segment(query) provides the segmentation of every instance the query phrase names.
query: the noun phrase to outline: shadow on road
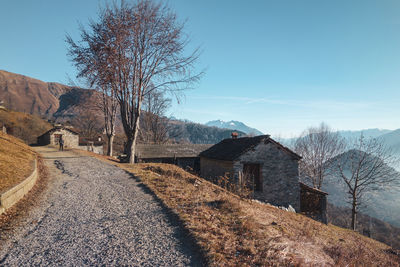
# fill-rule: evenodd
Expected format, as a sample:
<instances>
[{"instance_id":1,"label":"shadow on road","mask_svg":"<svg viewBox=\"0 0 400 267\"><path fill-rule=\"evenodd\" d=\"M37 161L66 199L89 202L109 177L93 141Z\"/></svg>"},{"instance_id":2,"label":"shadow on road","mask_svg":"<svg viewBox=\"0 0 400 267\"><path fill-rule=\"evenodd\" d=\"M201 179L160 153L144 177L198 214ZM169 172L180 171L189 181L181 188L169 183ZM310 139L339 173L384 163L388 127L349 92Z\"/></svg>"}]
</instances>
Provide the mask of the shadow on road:
<instances>
[{"instance_id":1,"label":"shadow on road","mask_svg":"<svg viewBox=\"0 0 400 267\"><path fill-rule=\"evenodd\" d=\"M205 253L202 249L198 244L196 240L190 232L184 227L184 223L174 211L164 204L164 202L146 185L142 182L140 178L125 170L124 170L131 178L138 182L138 185L143 191L145 193L152 196L155 201L161 206L163 212L166 214L168 221L172 226L177 227L174 232L174 236L179 242L179 250L186 255L193 255L190 266L208 266L206 259Z\"/></svg>"}]
</instances>

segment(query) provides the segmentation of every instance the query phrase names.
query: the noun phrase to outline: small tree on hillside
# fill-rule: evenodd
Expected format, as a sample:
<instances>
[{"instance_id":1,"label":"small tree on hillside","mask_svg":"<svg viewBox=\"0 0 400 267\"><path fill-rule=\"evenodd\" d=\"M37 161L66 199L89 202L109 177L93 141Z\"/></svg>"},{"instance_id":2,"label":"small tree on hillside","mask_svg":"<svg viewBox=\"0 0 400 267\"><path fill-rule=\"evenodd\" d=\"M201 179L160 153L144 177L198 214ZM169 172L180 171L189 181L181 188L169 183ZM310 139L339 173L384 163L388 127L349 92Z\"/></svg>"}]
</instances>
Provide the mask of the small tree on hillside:
<instances>
[{"instance_id":1,"label":"small tree on hillside","mask_svg":"<svg viewBox=\"0 0 400 267\"><path fill-rule=\"evenodd\" d=\"M400 178L399 175L390 165L394 164L397 160L393 155L390 149L386 147L383 143L377 139L365 139L362 134L356 141L348 145L350 150L336 157L332 162L335 176L345 183L352 208L351 219L351 228L356 231L356 225L357 215L359 207L363 202L367 193L399 185Z\"/></svg>"},{"instance_id":2,"label":"small tree on hillside","mask_svg":"<svg viewBox=\"0 0 400 267\"><path fill-rule=\"evenodd\" d=\"M300 173L301 179L311 182L313 187L316 188L321 189L325 177L327 176L330 169L330 159L331 159L343 151L345 142L338 133L332 131L325 123L321 123L319 127L311 127L304 131L300 137L294 142L294 151L303 157L300 163Z\"/></svg>"},{"instance_id":3,"label":"small tree on hillside","mask_svg":"<svg viewBox=\"0 0 400 267\"><path fill-rule=\"evenodd\" d=\"M75 43L70 37L66 38L71 47L70 52L75 63L81 71L80 75L84 76L92 71L92 66L96 66L97 62L106 62L106 64L100 64L101 68L94 67L95 78L107 84L111 82L111 86L119 105L122 123L127 140L127 150L130 163L134 163L135 147L140 126L139 121L141 115L143 98L148 94L157 89L164 91L177 92L187 88L192 83L198 81L200 74L193 74L192 71L198 55L198 49L188 56L184 55L188 41L183 32L183 25L178 23L175 15L165 6L146 0L141 0L133 4L128 4L123 1L119 7L116 3L111 7L106 7L100 15L99 22L92 22L90 26L91 32L82 29L82 43Z\"/></svg>"}]
</instances>

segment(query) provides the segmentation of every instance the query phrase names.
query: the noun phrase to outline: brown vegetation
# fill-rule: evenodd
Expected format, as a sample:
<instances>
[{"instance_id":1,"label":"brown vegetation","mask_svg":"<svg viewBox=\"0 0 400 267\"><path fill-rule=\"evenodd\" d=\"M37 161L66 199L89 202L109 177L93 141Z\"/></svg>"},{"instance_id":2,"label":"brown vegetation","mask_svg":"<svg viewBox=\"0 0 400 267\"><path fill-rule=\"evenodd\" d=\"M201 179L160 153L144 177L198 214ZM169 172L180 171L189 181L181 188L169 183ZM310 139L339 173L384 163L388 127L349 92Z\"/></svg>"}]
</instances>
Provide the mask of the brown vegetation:
<instances>
[{"instance_id":1,"label":"brown vegetation","mask_svg":"<svg viewBox=\"0 0 400 267\"><path fill-rule=\"evenodd\" d=\"M4 125L7 129L7 133L21 139L28 144L36 143L36 138L51 128L51 124L34 115L30 115L25 113L6 110L0 109L0 127Z\"/></svg>"},{"instance_id":2,"label":"brown vegetation","mask_svg":"<svg viewBox=\"0 0 400 267\"><path fill-rule=\"evenodd\" d=\"M4 101L7 108L32 114L38 114L48 116L53 114L58 109L59 105L58 97L70 88L67 86L55 83L48 83L25 76L0 70L0 100Z\"/></svg>"},{"instance_id":3,"label":"brown vegetation","mask_svg":"<svg viewBox=\"0 0 400 267\"><path fill-rule=\"evenodd\" d=\"M374 218L360 212L357 217L357 231L361 234L363 234L388 245L396 249L400 250L400 228L394 226L388 223L378 219ZM329 222L340 227L347 228L351 228L351 209L343 207L337 207L328 203L327 210L328 212Z\"/></svg>"},{"instance_id":4,"label":"brown vegetation","mask_svg":"<svg viewBox=\"0 0 400 267\"><path fill-rule=\"evenodd\" d=\"M399 266L399 259L391 248L381 243L349 230L330 225L325 225L298 214L284 211L269 205L245 200L203 179L188 173L173 165L165 164L120 164L111 158L83 152L92 155L116 165L132 173L137 177L148 187L170 208L176 212L187 228L203 249L211 266L259 266L282 265L325 265L330 266L337 265L360 266Z\"/></svg>"},{"instance_id":5,"label":"brown vegetation","mask_svg":"<svg viewBox=\"0 0 400 267\"><path fill-rule=\"evenodd\" d=\"M14 186L23 180L31 174L33 170L33 163L36 156L35 152L21 140L14 137L6 134L0 133L0 193Z\"/></svg>"},{"instance_id":6,"label":"brown vegetation","mask_svg":"<svg viewBox=\"0 0 400 267\"><path fill-rule=\"evenodd\" d=\"M33 188L19 201L13 206L0 216L0 248L2 247L2 243L10 237L14 235L13 231L17 230L17 226L22 223L24 223L24 219L28 218L27 216L31 208L35 206L43 195L43 191L46 189L48 182L49 177L48 174L48 170L45 166L42 158L39 155L38 160L38 168L39 176L37 181Z\"/></svg>"}]
</instances>

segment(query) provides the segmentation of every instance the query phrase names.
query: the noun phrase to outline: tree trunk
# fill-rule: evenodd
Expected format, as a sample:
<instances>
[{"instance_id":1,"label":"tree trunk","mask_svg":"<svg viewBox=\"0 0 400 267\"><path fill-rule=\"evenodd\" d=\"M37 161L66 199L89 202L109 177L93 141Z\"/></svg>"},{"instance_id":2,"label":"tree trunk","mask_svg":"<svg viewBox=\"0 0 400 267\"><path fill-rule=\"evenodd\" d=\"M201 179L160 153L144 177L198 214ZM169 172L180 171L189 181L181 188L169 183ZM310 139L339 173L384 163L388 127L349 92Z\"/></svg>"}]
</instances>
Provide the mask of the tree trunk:
<instances>
[{"instance_id":1,"label":"tree trunk","mask_svg":"<svg viewBox=\"0 0 400 267\"><path fill-rule=\"evenodd\" d=\"M352 208L352 209L351 226L352 230L356 231L356 223L357 207L357 202L356 198L353 197Z\"/></svg>"},{"instance_id":2,"label":"tree trunk","mask_svg":"<svg viewBox=\"0 0 400 267\"><path fill-rule=\"evenodd\" d=\"M107 155L108 156L112 156L113 152L113 147L114 135L107 135L108 139Z\"/></svg>"},{"instance_id":3,"label":"tree trunk","mask_svg":"<svg viewBox=\"0 0 400 267\"><path fill-rule=\"evenodd\" d=\"M138 106L139 111L136 111L133 130L133 135L131 141L130 139L130 143L127 144L131 145L128 147L130 152L129 159L129 163L134 164L135 162L135 154L136 144L139 130L139 126L140 108L140 103Z\"/></svg>"}]
</instances>

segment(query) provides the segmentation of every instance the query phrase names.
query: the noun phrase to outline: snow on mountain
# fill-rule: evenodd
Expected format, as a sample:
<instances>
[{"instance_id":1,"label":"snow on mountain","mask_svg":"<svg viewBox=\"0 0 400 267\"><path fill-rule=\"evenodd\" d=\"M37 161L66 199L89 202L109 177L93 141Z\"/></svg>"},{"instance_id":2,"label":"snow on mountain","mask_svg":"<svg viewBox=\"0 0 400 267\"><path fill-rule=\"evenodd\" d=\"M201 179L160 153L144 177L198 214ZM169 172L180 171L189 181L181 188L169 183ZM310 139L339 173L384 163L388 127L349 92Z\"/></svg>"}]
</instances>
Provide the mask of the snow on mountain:
<instances>
[{"instance_id":1,"label":"snow on mountain","mask_svg":"<svg viewBox=\"0 0 400 267\"><path fill-rule=\"evenodd\" d=\"M205 124L205 125L210 126L212 126L220 128L235 130L241 131L247 134L258 135L262 135L264 134L260 131L254 128L252 128L248 126L241 122L232 120L227 122L220 120L213 120L215 121L210 121Z\"/></svg>"}]
</instances>

